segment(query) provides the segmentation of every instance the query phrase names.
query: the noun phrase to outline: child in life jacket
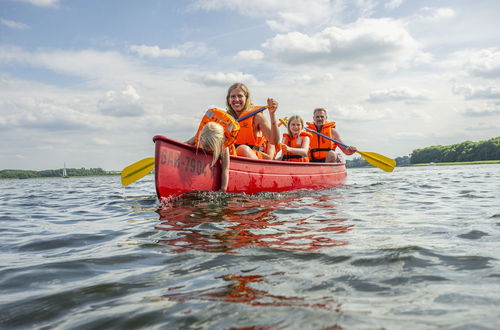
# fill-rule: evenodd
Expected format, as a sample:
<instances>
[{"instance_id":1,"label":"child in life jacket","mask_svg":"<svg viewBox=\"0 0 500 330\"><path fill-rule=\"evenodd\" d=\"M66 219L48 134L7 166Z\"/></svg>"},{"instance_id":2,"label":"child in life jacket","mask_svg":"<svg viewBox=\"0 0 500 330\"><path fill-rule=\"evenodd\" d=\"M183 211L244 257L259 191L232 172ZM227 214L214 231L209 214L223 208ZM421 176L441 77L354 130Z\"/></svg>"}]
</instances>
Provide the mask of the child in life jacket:
<instances>
[{"instance_id":1,"label":"child in life jacket","mask_svg":"<svg viewBox=\"0 0 500 330\"><path fill-rule=\"evenodd\" d=\"M196 135L187 141L186 143L211 152L213 156L211 166L212 168L220 158L221 164L221 183L220 190L225 192L227 190L229 177L230 148L234 148L233 143L239 131L240 127L233 117L228 114L224 111L220 109L213 108L207 110L201 121Z\"/></svg>"},{"instance_id":2,"label":"child in life jacket","mask_svg":"<svg viewBox=\"0 0 500 330\"><path fill-rule=\"evenodd\" d=\"M308 154L311 137L311 133L304 130L304 122L302 118L297 115L293 115L288 121L287 127L288 129L288 133L284 133L282 143L279 145L282 152L281 160L285 161L300 162L309 162Z\"/></svg>"}]
</instances>

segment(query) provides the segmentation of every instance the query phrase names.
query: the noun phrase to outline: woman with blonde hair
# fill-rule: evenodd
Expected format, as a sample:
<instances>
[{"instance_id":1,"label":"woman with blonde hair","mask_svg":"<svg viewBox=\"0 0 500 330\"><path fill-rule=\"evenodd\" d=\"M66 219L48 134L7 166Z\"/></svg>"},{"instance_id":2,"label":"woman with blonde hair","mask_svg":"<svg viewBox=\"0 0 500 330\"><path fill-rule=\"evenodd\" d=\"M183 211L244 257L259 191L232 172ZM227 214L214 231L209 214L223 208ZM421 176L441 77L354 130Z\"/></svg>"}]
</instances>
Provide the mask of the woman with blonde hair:
<instances>
[{"instance_id":1,"label":"woman with blonde hair","mask_svg":"<svg viewBox=\"0 0 500 330\"><path fill-rule=\"evenodd\" d=\"M237 119L242 117L259 108L252 105L251 98L248 88L243 83L235 83L229 87L226 98L227 112L215 108L207 110L201 122L196 135L187 141L186 143L212 152L213 158L211 166L215 166L217 160L221 159L221 190L226 191L228 186L230 154L253 158L265 158L262 152L258 150L262 143L259 137L263 136L274 144L279 143L279 131L276 121L275 114L278 104L274 99L268 98L267 103L271 120L271 125L262 112L252 115L238 123Z\"/></svg>"},{"instance_id":2,"label":"woman with blonde hair","mask_svg":"<svg viewBox=\"0 0 500 330\"><path fill-rule=\"evenodd\" d=\"M275 145L279 143L280 132L279 131L275 114L278 107L278 102L272 98L267 98L267 106L269 111L270 121L266 118L262 112L256 114L241 121L240 124L241 129L235 141L236 155L257 159L265 158L259 150L262 135L270 143ZM235 83L229 87L226 98L227 113L237 119L261 107L252 105L250 92L247 86L242 83Z\"/></svg>"}]
</instances>

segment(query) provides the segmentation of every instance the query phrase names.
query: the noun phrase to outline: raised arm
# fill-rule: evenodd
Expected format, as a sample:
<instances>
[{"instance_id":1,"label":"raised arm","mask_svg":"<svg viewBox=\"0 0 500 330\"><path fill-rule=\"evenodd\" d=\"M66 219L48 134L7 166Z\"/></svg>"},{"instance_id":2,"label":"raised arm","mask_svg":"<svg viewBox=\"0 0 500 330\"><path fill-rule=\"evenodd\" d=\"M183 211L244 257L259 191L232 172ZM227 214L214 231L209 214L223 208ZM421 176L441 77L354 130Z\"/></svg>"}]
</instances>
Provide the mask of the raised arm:
<instances>
[{"instance_id":1,"label":"raised arm","mask_svg":"<svg viewBox=\"0 0 500 330\"><path fill-rule=\"evenodd\" d=\"M278 123L276 119L275 113L278 107L278 102L271 98L267 98L268 111L269 109L270 123L267 119L262 113L256 115L255 120L258 127L266 138L271 144L278 144L280 139L280 132L278 127Z\"/></svg>"}]
</instances>

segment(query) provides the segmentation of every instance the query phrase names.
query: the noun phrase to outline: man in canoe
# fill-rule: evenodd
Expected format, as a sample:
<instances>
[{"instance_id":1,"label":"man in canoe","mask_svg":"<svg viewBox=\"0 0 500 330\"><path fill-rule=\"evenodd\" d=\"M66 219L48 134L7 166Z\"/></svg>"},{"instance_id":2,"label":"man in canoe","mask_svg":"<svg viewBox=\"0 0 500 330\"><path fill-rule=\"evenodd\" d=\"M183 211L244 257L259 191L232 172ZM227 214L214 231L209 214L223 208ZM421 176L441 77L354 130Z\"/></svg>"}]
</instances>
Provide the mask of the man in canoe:
<instances>
[{"instance_id":1,"label":"man in canoe","mask_svg":"<svg viewBox=\"0 0 500 330\"><path fill-rule=\"evenodd\" d=\"M239 122L240 126L240 130L234 144L236 148L236 155L256 159L261 159L265 158L259 149L262 135L270 143L276 145L279 143L280 133L276 120L275 113L278 107L278 102L272 98L267 98L267 105L270 117L270 121L266 118L262 112L256 114ZM226 98L227 112L236 119L245 115L258 108L253 106L250 93L248 87L242 83L235 83L229 87Z\"/></svg>"},{"instance_id":2,"label":"man in canoe","mask_svg":"<svg viewBox=\"0 0 500 330\"><path fill-rule=\"evenodd\" d=\"M344 154L351 155L357 151L357 147L351 146L347 148L339 145L316 134L311 134L313 135L310 142L309 151L309 158L310 162L339 162L341 157L334 151L338 146ZM333 121L327 123L327 111L323 108L316 108L313 113L313 117L314 123L306 123L308 128L312 130L320 133L338 141L343 142L340 137L340 136L335 128L337 124Z\"/></svg>"}]
</instances>

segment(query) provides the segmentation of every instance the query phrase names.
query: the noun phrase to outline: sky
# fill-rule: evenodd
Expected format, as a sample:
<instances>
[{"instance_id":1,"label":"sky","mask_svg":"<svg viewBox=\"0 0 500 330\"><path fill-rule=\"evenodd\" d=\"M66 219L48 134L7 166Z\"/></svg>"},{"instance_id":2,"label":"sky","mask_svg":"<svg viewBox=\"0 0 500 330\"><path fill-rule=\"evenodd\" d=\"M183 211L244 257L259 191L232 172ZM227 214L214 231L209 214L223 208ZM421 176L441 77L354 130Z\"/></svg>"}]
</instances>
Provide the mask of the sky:
<instances>
[{"instance_id":1,"label":"sky","mask_svg":"<svg viewBox=\"0 0 500 330\"><path fill-rule=\"evenodd\" d=\"M194 135L204 111L210 107L225 108L225 98L229 85L241 81L249 87L255 105L265 104L268 97L276 98L280 104L276 115L280 118L297 114L311 122L313 109L320 107L328 109L328 119L335 121L343 142L364 151L376 152L392 158L407 156L414 150L431 146L486 140L500 135L500 0L389 0L177 0L0 0L0 169L40 170L67 167L119 170L143 158L154 156L153 136L160 134L183 142Z\"/></svg>"}]
</instances>

